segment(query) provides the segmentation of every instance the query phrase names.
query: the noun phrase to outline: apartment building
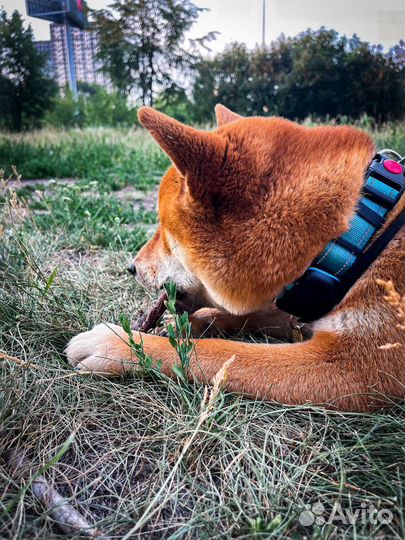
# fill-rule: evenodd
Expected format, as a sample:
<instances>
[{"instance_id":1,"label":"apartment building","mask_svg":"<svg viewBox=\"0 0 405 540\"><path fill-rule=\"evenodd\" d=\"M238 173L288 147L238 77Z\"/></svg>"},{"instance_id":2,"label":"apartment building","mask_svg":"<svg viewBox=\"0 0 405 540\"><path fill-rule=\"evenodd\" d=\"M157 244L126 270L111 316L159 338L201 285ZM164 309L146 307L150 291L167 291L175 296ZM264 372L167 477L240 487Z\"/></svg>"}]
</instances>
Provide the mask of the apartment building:
<instances>
[{"instance_id":1,"label":"apartment building","mask_svg":"<svg viewBox=\"0 0 405 540\"><path fill-rule=\"evenodd\" d=\"M97 54L99 49L99 39L96 31L90 29L84 30L77 28L71 28L76 69L76 77L78 82L84 82L92 84L97 84L111 90L111 84L108 78L100 71L101 65L97 58ZM56 81L60 88L64 88L68 83L68 59L66 37L66 27L60 24L52 23L50 25L51 40L47 41L37 41L36 45L38 49L47 54L50 59L47 71Z\"/></svg>"}]
</instances>

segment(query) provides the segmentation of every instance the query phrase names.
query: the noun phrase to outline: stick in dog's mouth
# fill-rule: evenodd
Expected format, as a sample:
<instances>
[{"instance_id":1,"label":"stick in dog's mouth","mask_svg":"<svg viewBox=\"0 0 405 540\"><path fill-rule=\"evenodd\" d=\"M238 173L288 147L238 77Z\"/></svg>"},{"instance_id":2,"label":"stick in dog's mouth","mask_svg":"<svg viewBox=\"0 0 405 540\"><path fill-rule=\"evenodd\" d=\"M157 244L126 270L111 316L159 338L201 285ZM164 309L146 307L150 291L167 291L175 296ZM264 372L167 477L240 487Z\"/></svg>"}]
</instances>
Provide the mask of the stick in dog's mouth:
<instances>
[{"instance_id":1,"label":"stick in dog's mouth","mask_svg":"<svg viewBox=\"0 0 405 540\"><path fill-rule=\"evenodd\" d=\"M150 310L146 312L142 311L138 314L136 321L132 325L132 329L138 331L146 333L151 330L155 329L159 321L165 312L166 310L166 303L168 299L167 293L164 289L160 294L155 303ZM181 313L188 312L190 315L203 306L197 301L187 296L187 294L178 291L176 299L176 312Z\"/></svg>"},{"instance_id":2,"label":"stick in dog's mouth","mask_svg":"<svg viewBox=\"0 0 405 540\"><path fill-rule=\"evenodd\" d=\"M159 296L157 300L154 305L148 313L141 312L138 318L132 326L132 329L138 331L146 333L151 330L155 328L159 320L167 309L165 304L168 299L167 292L163 291Z\"/></svg>"}]
</instances>

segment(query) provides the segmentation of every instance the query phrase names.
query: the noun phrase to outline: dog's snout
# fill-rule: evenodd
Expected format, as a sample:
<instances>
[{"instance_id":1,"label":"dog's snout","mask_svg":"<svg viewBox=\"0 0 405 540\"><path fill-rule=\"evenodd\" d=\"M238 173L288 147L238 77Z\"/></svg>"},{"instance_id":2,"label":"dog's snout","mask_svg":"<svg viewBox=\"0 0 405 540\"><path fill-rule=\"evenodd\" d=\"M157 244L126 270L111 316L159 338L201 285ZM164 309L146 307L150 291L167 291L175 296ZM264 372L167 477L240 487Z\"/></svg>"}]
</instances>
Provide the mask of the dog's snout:
<instances>
[{"instance_id":1,"label":"dog's snout","mask_svg":"<svg viewBox=\"0 0 405 540\"><path fill-rule=\"evenodd\" d=\"M136 276L137 272L136 267L134 263L132 263L127 267L127 271L134 276Z\"/></svg>"}]
</instances>

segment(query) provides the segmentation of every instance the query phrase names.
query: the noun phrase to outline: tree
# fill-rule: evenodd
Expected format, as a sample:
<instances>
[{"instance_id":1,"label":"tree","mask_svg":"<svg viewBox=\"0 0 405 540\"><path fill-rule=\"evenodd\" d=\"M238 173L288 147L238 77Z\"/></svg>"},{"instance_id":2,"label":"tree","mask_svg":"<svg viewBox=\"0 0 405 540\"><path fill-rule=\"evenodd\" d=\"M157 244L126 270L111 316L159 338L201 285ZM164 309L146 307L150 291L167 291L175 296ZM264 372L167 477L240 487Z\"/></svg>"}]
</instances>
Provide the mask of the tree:
<instances>
[{"instance_id":1,"label":"tree","mask_svg":"<svg viewBox=\"0 0 405 540\"><path fill-rule=\"evenodd\" d=\"M19 131L24 128L35 127L39 126L46 111L50 106L52 97L56 94L57 89L55 83L43 74L47 58L35 48L31 27L24 29L21 15L15 10L9 19L4 10L0 9L0 124L5 128Z\"/></svg>"},{"instance_id":2,"label":"tree","mask_svg":"<svg viewBox=\"0 0 405 540\"><path fill-rule=\"evenodd\" d=\"M380 46L373 46L355 36L349 39L332 30L321 27L318 31L308 30L291 39L282 36L268 47L260 47L250 51L243 45L235 43L212 59L205 59L198 67L193 89L193 108L195 120L199 122L211 120L214 103L221 102L244 115L278 114L294 119L303 119L310 115L320 118L333 117L344 117L355 119L365 115L375 118L378 122L405 118L405 45L402 41L385 55Z\"/></svg>"},{"instance_id":3,"label":"tree","mask_svg":"<svg viewBox=\"0 0 405 540\"><path fill-rule=\"evenodd\" d=\"M354 119L366 114L380 121L403 118L405 109L403 99L404 77L405 71L391 59L390 54L385 55L380 46L373 46L361 40L355 35L349 39L333 30L321 28L315 31L308 30L291 39L290 46L292 65L290 74L280 83L279 106L283 115L294 118L302 119L311 114L321 118L345 116Z\"/></svg>"},{"instance_id":4,"label":"tree","mask_svg":"<svg viewBox=\"0 0 405 540\"><path fill-rule=\"evenodd\" d=\"M245 115L267 115L279 113L279 105L278 92L283 80L291 72L291 53L288 41L281 35L276 48L268 47L260 47L250 51L245 44L233 43L227 46L223 53L219 53L212 59L206 59L199 64L193 88L193 107L194 117L197 122L203 122L212 118L215 103L222 103Z\"/></svg>"},{"instance_id":5,"label":"tree","mask_svg":"<svg viewBox=\"0 0 405 540\"><path fill-rule=\"evenodd\" d=\"M192 109L192 104L185 90L181 88L176 87L174 88L169 88L156 97L154 105L155 108L164 112L168 115L180 121L180 122L189 124L193 122Z\"/></svg>"},{"instance_id":6,"label":"tree","mask_svg":"<svg viewBox=\"0 0 405 540\"><path fill-rule=\"evenodd\" d=\"M251 75L252 75L250 54L245 44L234 43L227 46L223 52L216 55L213 60L207 59L199 64L196 78L193 89L194 109L195 120L200 123L213 118L215 103L222 103L231 107L236 111L241 111L247 115L252 113L248 94L251 86Z\"/></svg>"},{"instance_id":7,"label":"tree","mask_svg":"<svg viewBox=\"0 0 405 540\"><path fill-rule=\"evenodd\" d=\"M107 9L94 12L94 22L100 37L100 50L99 57L103 65L103 71L108 74L120 94L126 96L137 91L143 104L153 105L156 94L174 86L182 87L175 79L180 69L184 71L193 67L199 59L198 47L215 38L215 31L197 40L190 40L190 46L185 48L185 34L195 22L203 9L196 6L189 0L114 0Z\"/></svg>"}]
</instances>

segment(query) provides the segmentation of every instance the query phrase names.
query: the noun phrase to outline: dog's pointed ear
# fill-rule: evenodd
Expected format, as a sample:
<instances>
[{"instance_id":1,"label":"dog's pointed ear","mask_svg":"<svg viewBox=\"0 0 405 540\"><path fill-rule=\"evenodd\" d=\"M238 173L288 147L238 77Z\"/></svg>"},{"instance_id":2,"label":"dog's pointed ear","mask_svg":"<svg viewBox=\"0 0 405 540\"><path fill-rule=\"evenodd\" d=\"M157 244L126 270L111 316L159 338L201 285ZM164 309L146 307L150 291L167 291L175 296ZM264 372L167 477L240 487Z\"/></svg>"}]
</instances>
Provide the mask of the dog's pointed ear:
<instances>
[{"instance_id":1,"label":"dog's pointed ear","mask_svg":"<svg viewBox=\"0 0 405 540\"><path fill-rule=\"evenodd\" d=\"M232 111L223 105L218 103L215 107L215 112L217 124L218 126L222 126L238 120L243 117Z\"/></svg>"},{"instance_id":2,"label":"dog's pointed ear","mask_svg":"<svg viewBox=\"0 0 405 540\"><path fill-rule=\"evenodd\" d=\"M226 142L220 137L214 133L195 129L149 107L141 107L138 111L138 117L140 122L151 134L156 141L170 158L173 163L180 173L185 177L190 194L195 198L200 198L209 190L210 184L216 181L226 152Z\"/></svg>"}]
</instances>

